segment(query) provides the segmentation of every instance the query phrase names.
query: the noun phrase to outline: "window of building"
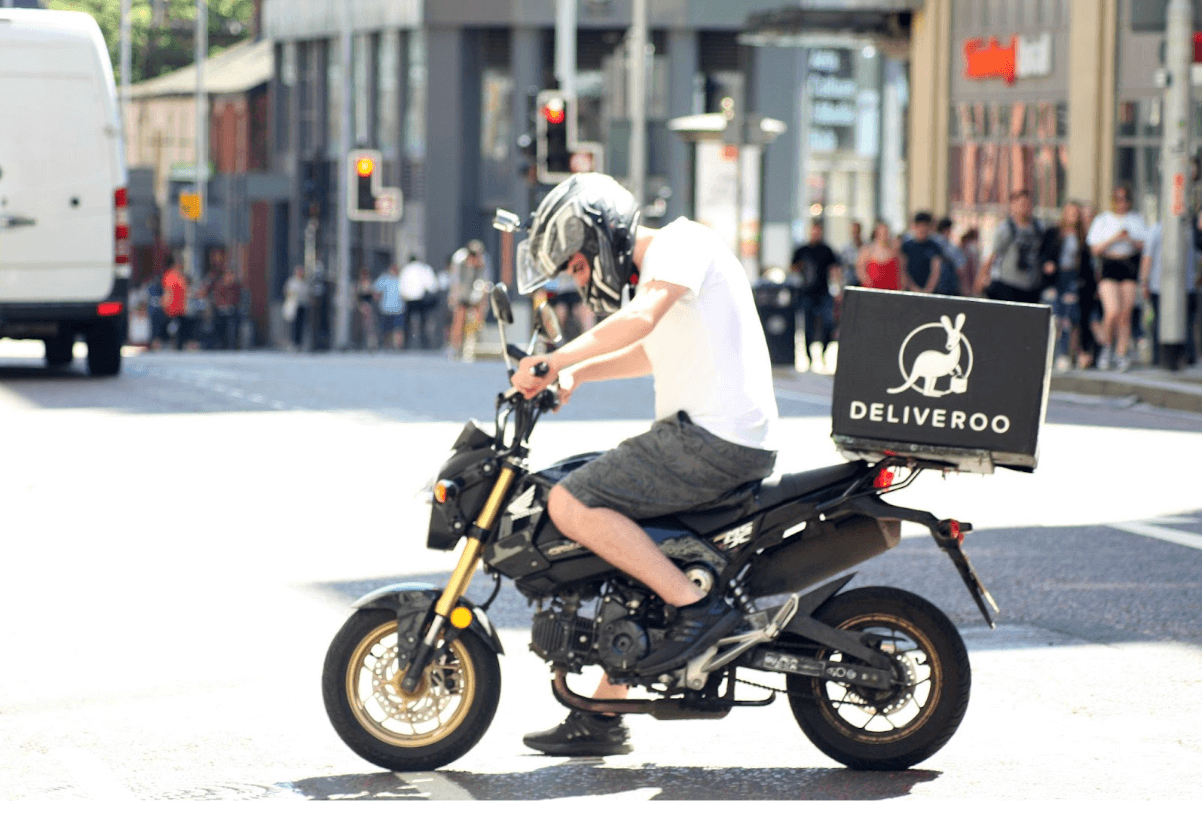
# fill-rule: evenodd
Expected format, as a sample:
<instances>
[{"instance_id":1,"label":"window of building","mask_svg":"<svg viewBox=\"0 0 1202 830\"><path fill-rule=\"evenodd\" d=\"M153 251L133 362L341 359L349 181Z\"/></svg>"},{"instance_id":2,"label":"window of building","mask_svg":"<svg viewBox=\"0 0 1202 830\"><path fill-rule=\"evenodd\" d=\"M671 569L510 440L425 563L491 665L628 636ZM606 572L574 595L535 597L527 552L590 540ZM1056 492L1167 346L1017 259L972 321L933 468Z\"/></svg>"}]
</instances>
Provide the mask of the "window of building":
<instances>
[{"instance_id":1,"label":"window of building","mask_svg":"<svg viewBox=\"0 0 1202 830\"><path fill-rule=\"evenodd\" d=\"M1160 151L1162 128L1162 101L1156 97L1149 99L1120 101L1117 107L1115 165L1114 170L1115 182L1129 183L1133 189L1134 209L1148 218L1155 218L1159 212L1158 205L1161 179L1160 164Z\"/></svg>"},{"instance_id":2,"label":"window of building","mask_svg":"<svg viewBox=\"0 0 1202 830\"><path fill-rule=\"evenodd\" d=\"M390 30L380 34L377 41L375 122L374 129L377 145L385 156L395 156L400 146L399 119L400 111L399 85L400 79L400 31Z\"/></svg>"},{"instance_id":3,"label":"window of building","mask_svg":"<svg viewBox=\"0 0 1202 830\"><path fill-rule=\"evenodd\" d=\"M1067 179L1067 104L1063 102L1012 103L959 103L952 106L949 150L950 206L960 223L972 225L987 217L1000 217L1007 212L1009 192L1021 188L1029 189L1038 216L1053 218L1064 204Z\"/></svg>"}]
</instances>

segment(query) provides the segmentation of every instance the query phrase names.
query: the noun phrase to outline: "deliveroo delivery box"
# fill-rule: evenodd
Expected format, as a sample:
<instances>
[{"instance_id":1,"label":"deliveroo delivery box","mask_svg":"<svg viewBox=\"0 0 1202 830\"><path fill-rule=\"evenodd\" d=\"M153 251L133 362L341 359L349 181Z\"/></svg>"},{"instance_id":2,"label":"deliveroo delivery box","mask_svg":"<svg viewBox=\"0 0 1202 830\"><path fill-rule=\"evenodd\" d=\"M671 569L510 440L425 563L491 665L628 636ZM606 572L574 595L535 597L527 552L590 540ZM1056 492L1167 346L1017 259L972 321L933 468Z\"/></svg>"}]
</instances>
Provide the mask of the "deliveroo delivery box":
<instances>
[{"instance_id":1,"label":"deliveroo delivery box","mask_svg":"<svg viewBox=\"0 0 1202 830\"><path fill-rule=\"evenodd\" d=\"M1048 399L1053 340L1053 317L1049 306L890 291L850 288L844 293L832 403L833 439L844 457L874 461L892 455L939 461L961 471L991 473L996 465L1031 472L1037 464L1039 435Z\"/></svg>"}]
</instances>

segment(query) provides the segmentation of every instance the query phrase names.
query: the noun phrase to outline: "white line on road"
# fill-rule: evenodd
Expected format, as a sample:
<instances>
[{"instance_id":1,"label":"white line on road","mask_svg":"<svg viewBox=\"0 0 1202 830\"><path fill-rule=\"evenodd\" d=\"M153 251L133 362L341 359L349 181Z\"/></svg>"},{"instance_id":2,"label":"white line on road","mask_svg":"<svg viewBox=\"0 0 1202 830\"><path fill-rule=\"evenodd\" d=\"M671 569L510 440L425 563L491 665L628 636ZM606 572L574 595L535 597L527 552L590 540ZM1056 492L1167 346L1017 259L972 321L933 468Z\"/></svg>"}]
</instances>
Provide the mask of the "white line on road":
<instances>
[{"instance_id":1,"label":"white line on road","mask_svg":"<svg viewBox=\"0 0 1202 830\"><path fill-rule=\"evenodd\" d=\"M394 775L404 783L417 789L428 796L431 801L471 801L475 800L467 790L454 783L441 774L429 772L417 773L398 773Z\"/></svg>"},{"instance_id":2,"label":"white line on road","mask_svg":"<svg viewBox=\"0 0 1202 830\"><path fill-rule=\"evenodd\" d=\"M65 768L76 785L87 793L88 797L95 800L114 801L131 801L135 800L133 795L120 781L112 770L93 753L74 747L66 747L54 750L54 755Z\"/></svg>"},{"instance_id":3,"label":"white line on road","mask_svg":"<svg viewBox=\"0 0 1202 830\"><path fill-rule=\"evenodd\" d=\"M1108 525L1109 527L1142 536L1172 543L1202 551L1202 534L1189 532L1145 522L1122 522Z\"/></svg>"}]
</instances>

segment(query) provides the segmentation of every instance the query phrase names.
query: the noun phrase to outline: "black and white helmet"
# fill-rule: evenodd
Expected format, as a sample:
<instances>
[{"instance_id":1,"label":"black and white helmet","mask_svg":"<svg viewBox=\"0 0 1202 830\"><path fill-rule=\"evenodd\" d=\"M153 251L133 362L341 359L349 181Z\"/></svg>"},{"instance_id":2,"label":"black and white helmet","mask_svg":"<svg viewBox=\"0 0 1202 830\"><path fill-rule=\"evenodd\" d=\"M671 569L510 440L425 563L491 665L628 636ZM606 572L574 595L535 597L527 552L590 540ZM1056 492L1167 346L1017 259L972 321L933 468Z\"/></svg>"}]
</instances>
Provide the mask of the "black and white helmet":
<instances>
[{"instance_id":1,"label":"black and white helmet","mask_svg":"<svg viewBox=\"0 0 1202 830\"><path fill-rule=\"evenodd\" d=\"M555 187L543 200L534 214L527 239L518 245L516 260L518 291L526 294L538 289L564 268L575 253L582 252L591 263L591 280L585 291L585 299L594 312L602 316L614 313L621 305L624 288L632 283L635 272L633 256L636 231L639 223L640 209L633 195L609 176L599 173L581 173L573 175Z\"/></svg>"}]
</instances>

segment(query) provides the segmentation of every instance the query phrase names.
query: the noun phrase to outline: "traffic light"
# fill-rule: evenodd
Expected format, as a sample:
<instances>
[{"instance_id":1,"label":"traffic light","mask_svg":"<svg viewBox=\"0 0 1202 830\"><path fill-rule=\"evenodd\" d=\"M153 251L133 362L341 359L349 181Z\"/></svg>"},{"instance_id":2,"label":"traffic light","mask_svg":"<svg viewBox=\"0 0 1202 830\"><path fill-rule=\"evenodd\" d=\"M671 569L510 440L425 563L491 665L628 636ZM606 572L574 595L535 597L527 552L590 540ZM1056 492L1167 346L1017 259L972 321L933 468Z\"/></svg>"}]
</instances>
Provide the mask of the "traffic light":
<instances>
[{"instance_id":1,"label":"traffic light","mask_svg":"<svg viewBox=\"0 0 1202 830\"><path fill-rule=\"evenodd\" d=\"M554 183L566 179L571 173L571 153L568 139L569 115L569 103L559 90L543 90L537 97L537 148L536 153L539 181L546 183Z\"/></svg>"},{"instance_id":2,"label":"traffic light","mask_svg":"<svg viewBox=\"0 0 1202 830\"><path fill-rule=\"evenodd\" d=\"M353 221L399 221L402 205L400 188L385 188L380 185L382 157L378 150L363 149L354 151L348 155L347 164L348 217Z\"/></svg>"}]
</instances>

